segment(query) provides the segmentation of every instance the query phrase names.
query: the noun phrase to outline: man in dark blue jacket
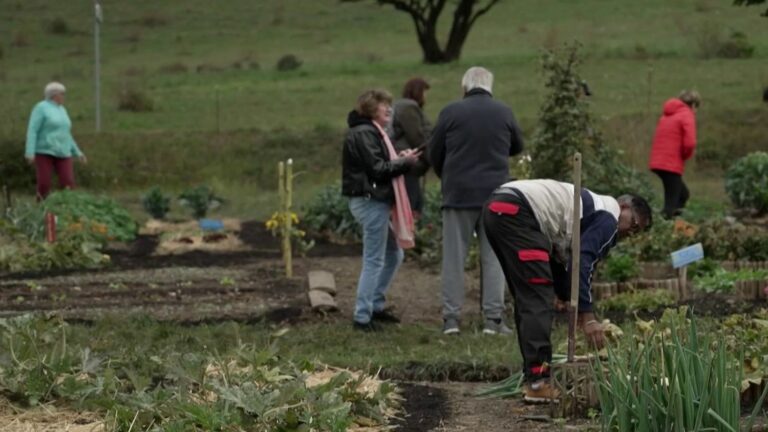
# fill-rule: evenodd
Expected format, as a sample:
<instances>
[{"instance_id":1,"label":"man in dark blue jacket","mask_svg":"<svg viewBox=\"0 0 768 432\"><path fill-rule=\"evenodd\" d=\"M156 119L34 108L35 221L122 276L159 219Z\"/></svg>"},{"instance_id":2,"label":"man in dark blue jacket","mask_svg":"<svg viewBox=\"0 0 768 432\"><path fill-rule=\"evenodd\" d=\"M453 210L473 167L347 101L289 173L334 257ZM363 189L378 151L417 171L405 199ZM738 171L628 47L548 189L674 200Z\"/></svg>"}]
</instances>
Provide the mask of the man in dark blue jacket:
<instances>
[{"instance_id":1,"label":"man in dark blue jacket","mask_svg":"<svg viewBox=\"0 0 768 432\"><path fill-rule=\"evenodd\" d=\"M480 243L482 308L485 319L483 334L507 334L511 332L502 320L504 305L504 279L499 263L487 241L480 219L483 204L497 186L509 180L509 157L522 152L523 142L520 129L510 108L492 97L493 74L484 68L472 67L465 74L462 80L464 98L448 105L441 111L429 145L429 159L441 182L442 202L443 246L441 280L442 285L444 334L459 334L459 322L464 296L464 265L473 233L477 234Z\"/></svg>"},{"instance_id":2,"label":"man in dark blue jacket","mask_svg":"<svg viewBox=\"0 0 768 432\"><path fill-rule=\"evenodd\" d=\"M500 261L505 276L515 301L515 320L519 343L524 362L523 372L525 376L524 397L527 402L547 402L560 396L548 380L552 353L550 337L555 294L562 302L570 298L569 261L573 222L574 185L553 180L523 180L506 183L494 191L484 208L483 221L489 241ZM617 240L647 229L652 223L651 209L643 198L632 195L623 195L617 199L582 189L580 193L582 213L580 220L579 317L578 321L589 342L598 347L603 345L603 330L592 310L591 281L596 263L606 256Z\"/></svg>"}]
</instances>

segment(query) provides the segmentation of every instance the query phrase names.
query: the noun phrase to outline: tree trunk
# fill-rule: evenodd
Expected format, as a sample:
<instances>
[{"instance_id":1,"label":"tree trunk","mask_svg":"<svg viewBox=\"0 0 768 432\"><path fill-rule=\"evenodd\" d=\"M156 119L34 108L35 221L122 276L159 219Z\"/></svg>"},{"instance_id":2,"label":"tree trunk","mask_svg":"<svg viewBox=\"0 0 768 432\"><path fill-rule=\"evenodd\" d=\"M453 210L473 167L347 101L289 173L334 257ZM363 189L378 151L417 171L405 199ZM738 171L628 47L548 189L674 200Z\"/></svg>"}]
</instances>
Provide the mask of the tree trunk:
<instances>
[{"instance_id":1,"label":"tree trunk","mask_svg":"<svg viewBox=\"0 0 768 432\"><path fill-rule=\"evenodd\" d=\"M445 50L445 55L448 61L458 60L461 54L462 49L474 21L472 15L474 5L477 0L461 0L454 12L454 17L447 44Z\"/></svg>"},{"instance_id":2,"label":"tree trunk","mask_svg":"<svg viewBox=\"0 0 768 432\"><path fill-rule=\"evenodd\" d=\"M417 28L419 42L423 52L423 62L429 64L436 64L449 62L452 59L448 59L445 52L441 49L436 36L436 30L435 26L428 26L422 30Z\"/></svg>"}]
</instances>

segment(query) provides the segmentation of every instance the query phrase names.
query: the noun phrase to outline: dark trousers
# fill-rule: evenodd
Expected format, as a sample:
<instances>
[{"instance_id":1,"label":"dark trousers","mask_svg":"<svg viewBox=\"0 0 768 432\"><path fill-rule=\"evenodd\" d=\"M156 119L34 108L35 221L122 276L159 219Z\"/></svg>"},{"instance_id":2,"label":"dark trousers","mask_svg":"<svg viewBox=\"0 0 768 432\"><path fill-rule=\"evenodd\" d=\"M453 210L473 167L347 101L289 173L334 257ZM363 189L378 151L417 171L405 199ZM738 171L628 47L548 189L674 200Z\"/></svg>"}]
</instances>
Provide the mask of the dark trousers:
<instances>
[{"instance_id":1,"label":"dark trousers","mask_svg":"<svg viewBox=\"0 0 768 432\"><path fill-rule=\"evenodd\" d=\"M422 186L421 182L422 176L410 174L405 174L404 179L407 192L412 211L415 212L422 213L424 202Z\"/></svg>"},{"instance_id":2,"label":"dark trousers","mask_svg":"<svg viewBox=\"0 0 768 432\"><path fill-rule=\"evenodd\" d=\"M37 200L45 199L50 192L52 184L52 176L55 171L59 181L61 189L75 189L74 171L72 158L60 158L48 155L40 154L35 154L35 160L37 187Z\"/></svg>"},{"instance_id":3,"label":"dark trousers","mask_svg":"<svg viewBox=\"0 0 768 432\"><path fill-rule=\"evenodd\" d=\"M520 194L513 195L496 191L484 206L482 218L489 242L500 262L508 285L514 300L514 316L519 345L524 362L524 372L526 379L530 381L549 376L546 365L552 362L552 349L550 337L554 312L553 307L555 292L555 286L553 282L553 271L559 276L565 270L560 266L553 268L550 264L551 241L541 231L538 223L526 199ZM567 286L564 293L558 286L558 298L567 299Z\"/></svg>"},{"instance_id":4,"label":"dark trousers","mask_svg":"<svg viewBox=\"0 0 768 432\"><path fill-rule=\"evenodd\" d=\"M684 208L690 196L689 191L682 179L681 175L676 173L660 170L653 170L653 172L659 176L662 181L664 190L664 204L663 213L666 218L669 219L679 214L679 210Z\"/></svg>"}]
</instances>

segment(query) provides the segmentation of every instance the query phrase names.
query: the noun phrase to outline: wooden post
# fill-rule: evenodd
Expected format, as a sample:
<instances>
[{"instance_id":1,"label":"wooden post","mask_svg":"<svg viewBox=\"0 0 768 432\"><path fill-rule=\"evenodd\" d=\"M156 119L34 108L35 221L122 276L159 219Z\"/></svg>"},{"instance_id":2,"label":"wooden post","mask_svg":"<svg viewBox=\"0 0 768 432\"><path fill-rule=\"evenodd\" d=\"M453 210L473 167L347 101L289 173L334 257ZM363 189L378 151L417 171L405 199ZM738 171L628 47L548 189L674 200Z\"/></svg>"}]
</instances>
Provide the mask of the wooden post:
<instances>
[{"instance_id":1,"label":"wooden post","mask_svg":"<svg viewBox=\"0 0 768 432\"><path fill-rule=\"evenodd\" d=\"M286 216L286 199L285 176L285 163L281 160L278 164L278 186L279 202L278 219L280 223L281 251L284 259L285 255L285 240L284 242L286 231L285 232L286 222L285 223Z\"/></svg>"},{"instance_id":2,"label":"wooden post","mask_svg":"<svg viewBox=\"0 0 768 432\"><path fill-rule=\"evenodd\" d=\"M678 269L678 282L679 300L684 301L688 300L687 285L687 266L683 266Z\"/></svg>"},{"instance_id":3,"label":"wooden post","mask_svg":"<svg viewBox=\"0 0 768 432\"><path fill-rule=\"evenodd\" d=\"M292 278L292 254L291 245L292 219L292 194L293 172L293 162L291 158L287 160L285 172L285 190L284 197L285 203L285 212L283 240L283 257L286 269L286 278Z\"/></svg>"},{"instance_id":4,"label":"wooden post","mask_svg":"<svg viewBox=\"0 0 768 432\"><path fill-rule=\"evenodd\" d=\"M577 151L573 157L573 171L574 183L572 234L571 251L571 286L568 337L568 344L567 361L570 363L574 362L575 348L575 333L578 317L579 278L580 260L580 230L581 208L581 154Z\"/></svg>"},{"instance_id":5,"label":"wooden post","mask_svg":"<svg viewBox=\"0 0 768 432\"><path fill-rule=\"evenodd\" d=\"M45 221L46 241L51 244L56 242L56 218L54 214L50 212L46 212L45 217Z\"/></svg>"}]
</instances>

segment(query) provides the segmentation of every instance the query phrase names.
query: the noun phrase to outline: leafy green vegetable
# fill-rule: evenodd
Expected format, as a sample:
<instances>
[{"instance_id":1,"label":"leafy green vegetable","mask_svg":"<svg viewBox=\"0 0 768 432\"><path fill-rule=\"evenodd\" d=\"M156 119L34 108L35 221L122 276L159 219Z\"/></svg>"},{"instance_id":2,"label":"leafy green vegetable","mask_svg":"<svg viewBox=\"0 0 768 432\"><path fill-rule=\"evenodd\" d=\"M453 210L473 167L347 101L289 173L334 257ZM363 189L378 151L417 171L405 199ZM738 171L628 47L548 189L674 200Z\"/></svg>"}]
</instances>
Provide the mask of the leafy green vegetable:
<instances>
[{"instance_id":1,"label":"leafy green vegetable","mask_svg":"<svg viewBox=\"0 0 768 432\"><path fill-rule=\"evenodd\" d=\"M152 217L156 219L163 219L170 210L170 206L171 198L163 194L159 187L155 186L146 193L142 198L142 204L145 211Z\"/></svg>"},{"instance_id":2,"label":"leafy green vegetable","mask_svg":"<svg viewBox=\"0 0 768 432\"><path fill-rule=\"evenodd\" d=\"M743 208L754 209L761 213L768 212L768 152L754 152L736 161L726 173L725 184L726 191L734 204L738 207Z\"/></svg>"},{"instance_id":3,"label":"leafy green vegetable","mask_svg":"<svg viewBox=\"0 0 768 432\"><path fill-rule=\"evenodd\" d=\"M732 292L735 285L739 281L762 280L768 279L768 270L755 270L743 269L736 271L730 272L721 268L716 270L711 274L703 276L693 279L693 283L696 289L708 293L720 292L721 293L728 293Z\"/></svg>"},{"instance_id":4,"label":"leafy green vegetable","mask_svg":"<svg viewBox=\"0 0 768 432\"><path fill-rule=\"evenodd\" d=\"M218 207L223 203L223 199L215 195L212 189L205 185L201 185L183 192L179 197L180 203L182 206L187 208L191 211L194 218L204 218L209 211Z\"/></svg>"},{"instance_id":5,"label":"leafy green vegetable","mask_svg":"<svg viewBox=\"0 0 768 432\"><path fill-rule=\"evenodd\" d=\"M611 254L599 268L599 274L602 279L613 282L625 282L638 276L639 272L639 268L636 259L629 255L623 254Z\"/></svg>"},{"instance_id":6,"label":"leafy green vegetable","mask_svg":"<svg viewBox=\"0 0 768 432\"><path fill-rule=\"evenodd\" d=\"M597 305L603 310L625 311L632 312L640 310L653 311L676 304L675 298L672 292L662 289L657 289L653 290L640 290L618 294L609 298L602 300Z\"/></svg>"}]
</instances>

